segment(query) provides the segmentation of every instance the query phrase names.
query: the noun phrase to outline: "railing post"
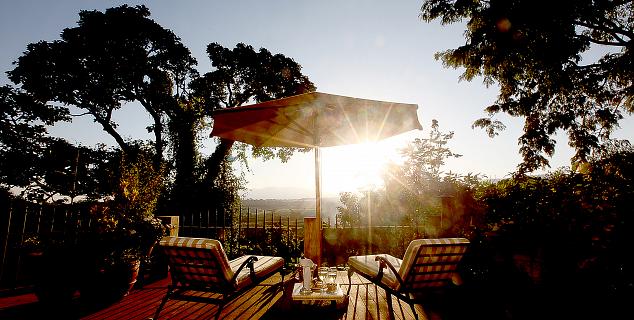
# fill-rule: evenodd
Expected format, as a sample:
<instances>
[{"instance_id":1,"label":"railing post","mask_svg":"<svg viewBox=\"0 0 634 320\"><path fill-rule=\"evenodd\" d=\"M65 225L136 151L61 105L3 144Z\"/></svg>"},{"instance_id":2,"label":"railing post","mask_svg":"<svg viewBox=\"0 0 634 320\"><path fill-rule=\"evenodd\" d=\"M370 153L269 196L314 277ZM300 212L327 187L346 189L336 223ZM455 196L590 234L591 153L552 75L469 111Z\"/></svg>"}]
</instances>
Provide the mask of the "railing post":
<instances>
[{"instance_id":1,"label":"railing post","mask_svg":"<svg viewBox=\"0 0 634 320\"><path fill-rule=\"evenodd\" d=\"M321 265L321 236L320 223L316 217L304 217L304 256L310 259L318 265Z\"/></svg>"},{"instance_id":2,"label":"railing post","mask_svg":"<svg viewBox=\"0 0 634 320\"><path fill-rule=\"evenodd\" d=\"M156 218L160 219L163 224L170 225L169 232L168 230L168 235L172 237L178 237L179 231L179 216L156 216Z\"/></svg>"},{"instance_id":3,"label":"railing post","mask_svg":"<svg viewBox=\"0 0 634 320\"><path fill-rule=\"evenodd\" d=\"M290 248L291 239L290 230L290 216L287 216L287 242L286 246ZM280 218L281 220L281 215ZM281 226L281 223L280 224Z\"/></svg>"},{"instance_id":4,"label":"railing post","mask_svg":"<svg viewBox=\"0 0 634 320\"><path fill-rule=\"evenodd\" d=\"M250 207L248 207L247 210L247 225L245 238L247 238L249 237L250 223Z\"/></svg>"},{"instance_id":5,"label":"railing post","mask_svg":"<svg viewBox=\"0 0 634 320\"><path fill-rule=\"evenodd\" d=\"M13 201L7 198L7 216L6 233L4 236L2 247L2 258L0 261L0 281L3 281L6 265L6 260L8 245L9 235L13 212Z\"/></svg>"}]
</instances>

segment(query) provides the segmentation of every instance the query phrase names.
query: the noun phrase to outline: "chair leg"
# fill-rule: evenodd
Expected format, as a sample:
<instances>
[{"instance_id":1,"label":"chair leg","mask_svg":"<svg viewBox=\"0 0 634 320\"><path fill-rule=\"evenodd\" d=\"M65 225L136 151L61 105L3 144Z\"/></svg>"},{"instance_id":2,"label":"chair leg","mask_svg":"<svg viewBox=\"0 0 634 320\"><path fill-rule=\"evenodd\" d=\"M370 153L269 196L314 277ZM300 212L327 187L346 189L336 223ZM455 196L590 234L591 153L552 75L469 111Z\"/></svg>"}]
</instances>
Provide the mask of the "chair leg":
<instances>
[{"instance_id":1,"label":"chair leg","mask_svg":"<svg viewBox=\"0 0 634 320\"><path fill-rule=\"evenodd\" d=\"M160 312L170 297L173 292L173 288L172 287L168 287L167 292L161 303L155 312L154 317L151 319L157 320L159 316Z\"/></svg>"},{"instance_id":2,"label":"chair leg","mask_svg":"<svg viewBox=\"0 0 634 320\"><path fill-rule=\"evenodd\" d=\"M386 296L388 308L388 316L390 319L394 319L393 314L394 316L394 313L392 301L392 296L390 292L386 290Z\"/></svg>"},{"instance_id":3,"label":"chair leg","mask_svg":"<svg viewBox=\"0 0 634 320\"><path fill-rule=\"evenodd\" d=\"M418 316L416 311L415 308L414 302L411 302L410 300L409 304L411 308L416 320L418 320Z\"/></svg>"},{"instance_id":4,"label":"chair leg","mask_svg":"<svg viewBox=\"0 0 634 320\"><path fill-rule=\"evenodd\" d=\"M347 272L348 280L348 286L347 295L349 295L352 284L351 281L351 277L354 272L355 271L351 268L353 267L349 267Z\"/></svg>"},{"instance_id":5,"label":"chair leg","mask_svg":"<svg viewBox=\"0 0 634 320\"><path fill-rule=\"evenodd\" d=\"M222 295L222 298L220 304L219 302L218 310L215 317L216 320L220 319L220 315L224 306L225 305L227 301L226 302L227 295Z\"/></svg>"},{"instance_id":6,"label":"chair leg","mask_svg":"<svg viewBox=\"0 0 634 320\"><path fill-rule=\"evenodd\" d=\"M280 271L281 278L281 282L280 282L279 286L282 292L284 298L285 293L284 286L284 271L283 267Z\"/></svg>"}]
</instances>

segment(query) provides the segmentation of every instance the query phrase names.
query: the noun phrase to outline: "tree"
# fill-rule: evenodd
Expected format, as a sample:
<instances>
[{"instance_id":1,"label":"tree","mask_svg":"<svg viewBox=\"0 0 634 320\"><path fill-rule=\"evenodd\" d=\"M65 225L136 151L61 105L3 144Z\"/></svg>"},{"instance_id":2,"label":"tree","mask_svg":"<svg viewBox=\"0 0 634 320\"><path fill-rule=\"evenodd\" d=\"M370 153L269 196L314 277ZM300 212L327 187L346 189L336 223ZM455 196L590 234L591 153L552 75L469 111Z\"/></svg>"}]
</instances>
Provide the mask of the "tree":
<instances>
[{"instance_id":1,"label":"tree","mask_svg":"<svg viewBox=\"0 0 634 320\"><path fill-rule=\"evenodd\" d=\"M68 110L57 106L44 106L23 91L4 85L0 90L0 160L0 184L3 188L20 187L22 196L37 201L47 201L56 195L72 196L81 194L90 197L101 197L107 193L111 185L109 178L114 172L110 162L119 158L121 152L100 146L93 148L82 146L75 146L62 139L53 138L47 135L46 125L69 119Z\"/></svg>"},{"instance_id":2,"label":"tree","mask_svg":"<svg viewBox=\"0 0 634 320\"><path fill-rule=\"evenodd\" d=\"M252 46L241 43L231 50L216 43L210 43L206 49L214 70L209 72L193 80L190 84L190 92L187 99L179 102L183 107L167 113L170 120L169 127L172 132L175 161L178 170L172 194L175 205L182 209L192 205L192 194L198 194L201 201L208 206L208 196L222 194L225 201L232 202L240 186L241 179L232 175L227 160L235 141L224 139L219 140L212 155L206 159L201 158L196 148L196 137L206 118L213 117L213 110L236 107L251 102L260 102L299 94L315 90L314 84L301 72L301 66L292 59L280 54L274 54L263 48L256 51ZM268 159L278 157L284 161L295 151L291 148L252 148L251 155ZM247 147L242 143L238 149L238 157L246 162L247 156ZM227 187L236 186L235 191L219 192L219 183Z\"/></svg>"},{"instance_id":3,"label":"tree","mask_svg":"<svg viewBox=\"0 0 634 320\"><path fill-rule=\"evenodd\" d=\"M301 66L292 59L281 54L274 54L263 48L256 52L252 46L240 43L233 49L225 48L216 43L210 43L207 48L207 52L215 70L207 73L192 83L196 96L202 99L207 115L211 115L214 110L236 107L249 102L261 102L309 92L315 90L315 86L306 76L301 73ZM212 181L218 175L222 162L229 153L234 142L226 139L220 139L219 144L213 154L206 162L208 181ZM285 162L293 152L294 148L252 148L253 155L269 159L277 156ZM239 157L246 160L245 146L241 146Z\"/></svg>"},{"instance_id":4,"label":"tree","mask_svg":"<svg viewBox=\"0 0 634 320\"><path fill-rule=\"evenodd\" d=\"M416 138L400 151L404 161L403 164L391 164L387 169L384 177L385 197L394 212L400 212L404 214L401 218L407 220L410 224L413 220L418 223L423 222L430 216L439 214L441 210L441 197L446 196L456 196L459 192L463 183L457 175L449 173L442 174L442 167L448 158L458 158L463 156L454 152L447 146L455 134L451 132L446 133L441 131L438 121L433 119L431 125L431 129L427 138ZM399 220L395 216L392 220ZM468 175L465 180L472 176Z\"/></svg>"},{"instance_id":5,"label":"tree","mask_svg":"<svg viewBox=\"0 0 634 320\"><path fill-rule=\"evenodd\" d=\"M585 163L593 151L600 149L602 144L610 140L610 135L625 112L632 113L634 106L634 0L599 1L579 0L556 1L536 0L498 0L486 1L468 0L426 0L421 7L421 18L428 22L438 19L444 24L467 21L466 43L458 48L437 53L436 58L442 60L445 66L466 69L460 78L469 81L481 76L486 85L498 84L501 89L496 102L485 109L489 117L474 121L474 127L485 128L491 137L505 126L492 116L503 112L515 117L524 117L524 131L519 140L523 162L517 167L520 173L529 172L549 165L546 156L552 156L555 148L554 134L560 129L568 133L569 145L576 150L572 163ZM589 50L594 48L604 53L598 60L589 59Z\"/></svg>"},{"instance_id":6,"label":"tree","mask_svg":"<svg viewBox=\"0 0 634 320\"><path fill-rule=\"evenodd\" d=\"M104 11L81 11L77 27L64 29L59 40L29 44L25 53L15 62L16 67L8 73L10 79L35 98L45 110L47 101L76 107L91 115L102 128L114 138L125 155L136 150L117 130L117 125L112 118L114 111L128 106L130 102L139 102L152 118L154 123L147 129L154 133L155 170L163 165L166 145L170 147L171 159L176 170L170 199L179 210L187 210L187 205L200 189L206 192L212 189L223 169L225 159L234 143L227 141L221 141L212 157L206 161L198 152L198 136L216 109L234 107L252 101L262 101L312 91L315 87L301 72L301 66L291 59L281 54L272 54L264 48L256 52L251 46L239 44L232 51L217 44L209 44L208 51L214 70L201 77L195 69L196 61L174 33L151 20L149 10L144 6L131 7L125 5ZM293 152L289 149L255 149L253 153L257 156L286 158ZM246 152L241 152L242 159L246 159Z\"/></svg>"},{"instance_id":7,"label":"tree","mask_svg":"<svg viewBox=\"0 0 634 320\"><path fill-rule=\"evenodd\" d=\"M343 227L352 227L359 226L361 221L361 211L360 198L355 193L349 192L342 192L340 195L340 201L342 204L342 206L337 206L337 219L339 220L339 224Z\"/></svg>"},{"instance_id":8,"label":"tree","mask_svg":"<svg viewBox=\"0 0 634 320\"><path fill-rule=\"evenodd\" d=\"M117 130L117 125L112 119L113 112L129 102L138 101L152 117L154 124L147 129L154 133L155 165L160 165L163 156L164 142L163 116L166 111L180 109L178 101L186 92L188 80L197 75L194 59L178 37L149 18L150 12L145 6L130 7L125 5L103 11L81 11L77 27L63 29L61 39L50 42L42 41L28 45L25 53L15 62L16 67L8 73L10 79L42 102L54 101L86 111L82 115L89 114L113 138L124 152L131 152L131 147Z\"/></svg>"},{"instance_id":9,"label":"tree","mask_svg":"<svg viewBox=\"0 0 634 320\"><path fill-rule=\"evenodd\" d=\"M439 129L439 125L437 119L432 119L431 129L428 138L423 139L417 138L412 141L408 146L401 150L401 155L406 159L404 167L408 173L416 175L423 172L429 175L434 179L438 181L440 180L441 167L445 164L445 160L449 158L458 158L462 156L451 151L447 146L448 142L453 138L455 132L442 133Z\"/></svg>"},{"instance_id":10,"label":"tree","mask_svg":"<svg viewBox=\"0 0 634 320\"><path fill-rule=\"evenodd\" d=\"M68 120L68 113L66 109L54 106L45 106L38 102L25 92L8 86L1 86L0 91L0 160L0 183L2 187L19 186L26 186L34 182L33 177L42 176L41 158L51 140L47 137L46 125L59 121Z\"/></svg>"}]
</instances>

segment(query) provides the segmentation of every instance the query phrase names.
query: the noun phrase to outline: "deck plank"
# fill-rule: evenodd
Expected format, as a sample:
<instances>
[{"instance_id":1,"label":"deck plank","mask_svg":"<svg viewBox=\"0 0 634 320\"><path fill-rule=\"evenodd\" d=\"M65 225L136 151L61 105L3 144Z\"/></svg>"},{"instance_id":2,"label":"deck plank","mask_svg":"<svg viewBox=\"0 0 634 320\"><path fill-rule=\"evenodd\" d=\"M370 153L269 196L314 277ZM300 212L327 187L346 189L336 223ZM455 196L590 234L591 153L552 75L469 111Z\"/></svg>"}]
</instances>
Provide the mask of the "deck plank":
<instances>
[{"instance_id":1,"label":"deck plank","mask_svg":"<svg viewBox=\"0 0 634 320\"><path fill-rule=\"evenodd\" d=\"M280 275L276 274L259 285L241 294L225 305L221 313L221 319L257 319L268 320L285 318L340 320L392 319L399 320L413 320L414 317L408 304L392 296L394 311L393 315L388 311L386 292L355 273L351 278L351 284L349 284L346 271L339 270L337 279L345 293L350 289L350 295L342 301L338 301L334 309L328 304L305 304L291 301L291 293L293 285L297 280L293 277L285 276L283 288L279 287ZM90 309L80 305L80 298L74 305L78 308L79 319L92 320L104 319L121 320L146 320L152 317L166 293L170 280L166 278L147 284L142 288L135 288L123 299L106 307ZM161 312L159 319L209 319L214 317L218 309L218 304L177 300L169 300ZM39 305L35 302L25 305L22 298L16 298L16 306L14 312L2 312L7 310L0 309L0 319L25 319L29 317L20 317L19 312L28 312L30 316ZM193 291L192 295L199 297L221 297L216 294ZM419 311L419 319L426 319ZM10 313L13 317L2 317ZM47 314L43 311L39 311L43 315ZM6 308L12 308L9 303Z\"/></svg>"}]
</instances>

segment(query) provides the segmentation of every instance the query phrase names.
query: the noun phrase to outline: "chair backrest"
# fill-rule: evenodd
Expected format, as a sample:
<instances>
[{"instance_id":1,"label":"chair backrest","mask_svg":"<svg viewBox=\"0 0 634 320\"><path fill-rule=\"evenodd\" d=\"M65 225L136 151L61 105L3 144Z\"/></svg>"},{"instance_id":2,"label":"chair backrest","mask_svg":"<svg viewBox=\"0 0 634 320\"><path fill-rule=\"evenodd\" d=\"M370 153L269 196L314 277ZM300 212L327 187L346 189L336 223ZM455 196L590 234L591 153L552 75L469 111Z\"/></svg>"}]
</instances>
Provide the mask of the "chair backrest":
<instances>
[{"instance_id":1,"label":"chair backrest","mask_svg":"<svg viewBox=\"0 0 634 320\"><path fill-rule=\"evenodd\" d=\"M230 267L228 259L220 242L212 239L180 237L165 237L159 242L167 256L171 274L174 284L178 284L184 286L191 286L213 288L220 290L232 288L234 284L231 283L233 273Z\"/></svg>"},{"instance_id":2,"label":"chair backrest","mask_svg":"<svg viewBox=\"0 0 634 320\"><path fill-rule=\"evenodd\" d=\"M406 251L403 261L399 270L399 274L404 281L404 285L400 287L400 291L414 292L421 289L442 287L448 285L452 280L458 264L462 258L469 244L469 240L464 238L442 238L438 239L421 239L413 240L409 245Z\"/></svg>"}]
</instances>

